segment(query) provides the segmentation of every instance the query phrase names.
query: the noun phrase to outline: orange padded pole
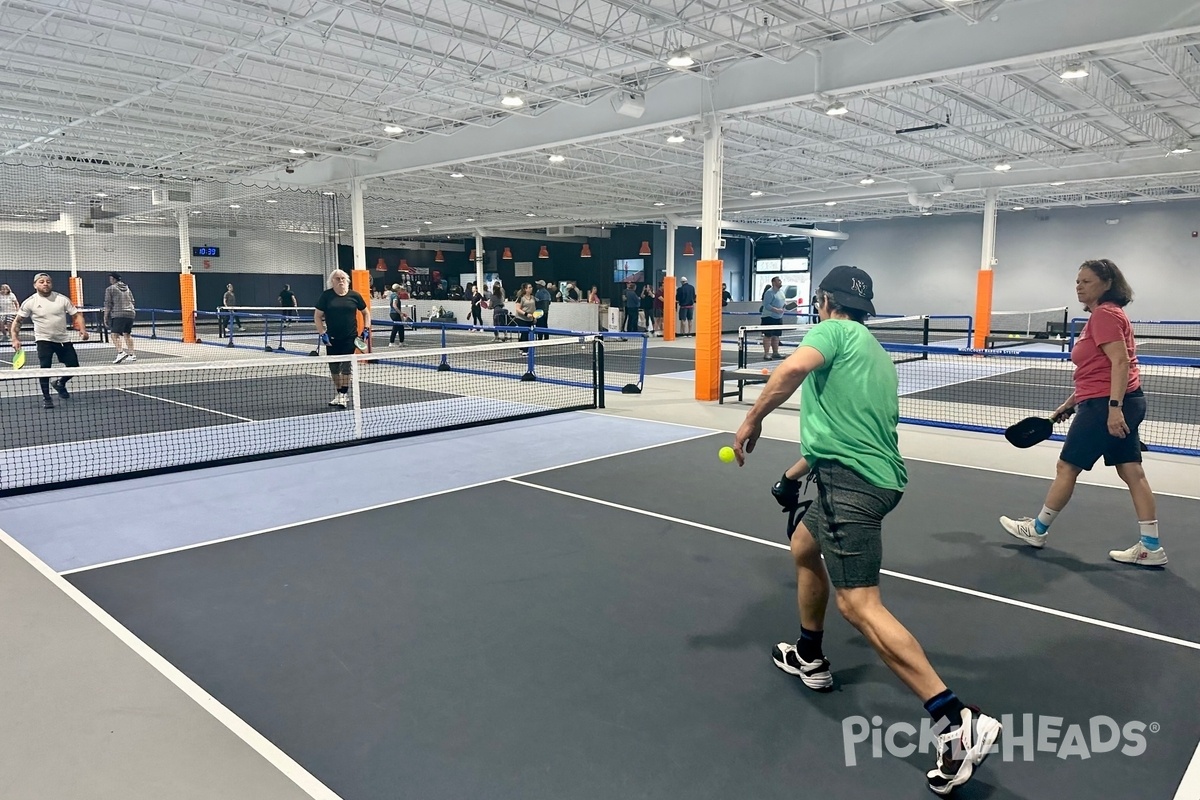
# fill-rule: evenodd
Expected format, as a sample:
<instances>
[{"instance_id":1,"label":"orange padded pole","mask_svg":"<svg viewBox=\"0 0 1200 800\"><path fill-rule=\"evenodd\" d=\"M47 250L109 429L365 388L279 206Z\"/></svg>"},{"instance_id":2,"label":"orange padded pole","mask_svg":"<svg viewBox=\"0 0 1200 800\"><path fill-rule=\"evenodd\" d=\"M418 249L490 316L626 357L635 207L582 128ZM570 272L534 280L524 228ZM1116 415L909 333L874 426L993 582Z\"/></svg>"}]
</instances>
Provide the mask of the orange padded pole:
<instances>
[{"instance_id":1,"label":"orange padded pole","mask_svg":"<svg viewBox=\"0 0 1200 800\"><path fill-rule=\"evenodd\" d=\"M719 260L699 260L697 264L696 284L697 298L695 309L695 355L696 371L695 396L697 400L711 401L719 399L721 359L721 279L723 262Z\"/></svg>"},{"instance_id":2,"label":"orange padded pole","mask_svg":"<svg viewBox=\"0 0 1200 800\"><path fill-rule=\"evenodd\" d=\"M197 308L194 275L190 273L181 273L179 282L180 290L180 305L182 316L183 342L188 343L198 343L195 321L195 313Z\"/></svg>"},{"instance_id":3,"label":"orange padded pole","mask_svg":"<svg viewBox=\"0 0 1200 800\"><path fill-rule=\"evenodd\" d=\"M69 277L69 293L72 304L79 308L83 308L84 304L83 287L82 278L78 277Z\"/></svg>"},{"instance_id":4,"label":"orange padded pole","mask_svg":"<svg viewBox=\"0 0 1200 800\"><path fill-rule=\"evenodd\" d=\"M671 341L675 339L675 335L677 320L677 308L675 300L676 280L674 276L665 276L663 286L663 325L662 336L664 341Z\"/></svg>"},{"instance_id":5,"label":"orange padded pole","mask_svg":"<svg viewBox=\"0 0 1200 800\"><path fill-rule=\"evenodd\" d=\"M990 333L990 320L992 309L994 271L987 269L979 271L977 281L977 293L972 347L976 349L985 349L987 340Z\"/></svg>"},{"instance_id":6,"label":"orange padded pole","mask_svg":"<svg viewBox=\"0 0 1200 800\"><path fill-rule=\"evenodd\" d=\"M351 272L351 288L362 296L367 305L367 312L358 312L358 327L360 331L370 327L371 290L371 280L370 273L364 269L356 269ZM372 344L368 339L368 351L372 350Z\"/></svg>"}]
</instances>

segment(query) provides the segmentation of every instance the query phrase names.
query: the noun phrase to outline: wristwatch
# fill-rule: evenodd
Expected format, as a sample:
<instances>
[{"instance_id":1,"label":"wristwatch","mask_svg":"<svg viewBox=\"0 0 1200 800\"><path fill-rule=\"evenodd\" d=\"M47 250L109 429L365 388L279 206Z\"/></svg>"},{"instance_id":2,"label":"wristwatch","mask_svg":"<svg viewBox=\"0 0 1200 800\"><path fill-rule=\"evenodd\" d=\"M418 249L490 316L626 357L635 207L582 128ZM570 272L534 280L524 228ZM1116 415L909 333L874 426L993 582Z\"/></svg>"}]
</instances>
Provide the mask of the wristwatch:
<instances>
[{"instance_id":1,"label":"wristwatch","mask_svg":"<svg viewBox=\"0 0 1200 800\"><path fill-rule=\"evenodd\" d=\"M1109 408L1122 408L1122 401L1109 399Z\"/></svg>"}]
</instances>

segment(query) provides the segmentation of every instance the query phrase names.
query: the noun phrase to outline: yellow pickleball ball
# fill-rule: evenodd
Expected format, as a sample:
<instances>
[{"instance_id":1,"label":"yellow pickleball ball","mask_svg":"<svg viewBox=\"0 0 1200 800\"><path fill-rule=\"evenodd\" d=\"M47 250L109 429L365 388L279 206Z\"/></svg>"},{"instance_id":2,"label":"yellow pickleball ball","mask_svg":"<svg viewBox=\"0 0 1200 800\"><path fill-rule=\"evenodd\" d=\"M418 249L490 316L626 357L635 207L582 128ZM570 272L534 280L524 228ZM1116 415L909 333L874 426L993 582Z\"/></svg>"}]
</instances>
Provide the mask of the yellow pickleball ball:
<instances>
[{"instance_id":1,"label":"yellow pickleball ball","mask_svg":"<svg viewBox=\"0 0 1200 800\"><path fill-rule=\"evenodd\" d=\"M720 448L719 455L720 460L725 463L732 463L735 459L735 453L732 447L727 446Z\"/></svg>"}]
</instances>

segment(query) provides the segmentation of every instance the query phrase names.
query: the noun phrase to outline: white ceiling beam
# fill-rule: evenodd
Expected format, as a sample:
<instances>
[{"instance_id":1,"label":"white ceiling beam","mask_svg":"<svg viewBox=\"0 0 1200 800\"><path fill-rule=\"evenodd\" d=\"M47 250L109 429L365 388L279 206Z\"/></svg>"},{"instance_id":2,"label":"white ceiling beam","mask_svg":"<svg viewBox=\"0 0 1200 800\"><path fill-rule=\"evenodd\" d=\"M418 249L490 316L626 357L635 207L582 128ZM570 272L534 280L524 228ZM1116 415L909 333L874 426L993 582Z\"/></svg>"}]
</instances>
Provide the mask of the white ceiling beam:
<instances>
[{"instance_id":1,"label":"white ceiling beam","mask_svg":"<svg viewBox=\"0 0 1200 800\"><path fill-rule=\"evenodd\" d=\"M1200 5L1191 0L1157 0L1153 3L1106 3L1103 14L1080 14L1077 0L1025 0L1005 6L997 21L968 25L952 15L902 27L878 44L868 45L852 40L831 43L821 51L821 85L817 87L813 60L804 57L782 65L766 59L745 59L725 70L711 86L712 106L725 113L747 112L818 100L818 89L823 96L852 94L979 69L1072 56L1086 50L1123 46L1200 32ZM605 101L582 108L555 105L535 115L518 112L489 130L465 130L445 138L396 143L383 150L370 164L359 164L357 170L336 157L305 165L290 177L281 171L257 176L297 185L318 185L347 179L354 173L362 177L372 177L568 145L659 128L688 125L700 118L702 78L687 73L664 81L646 92L646 111L638 121L616 114Z\"/></svg>"}]
</instances>

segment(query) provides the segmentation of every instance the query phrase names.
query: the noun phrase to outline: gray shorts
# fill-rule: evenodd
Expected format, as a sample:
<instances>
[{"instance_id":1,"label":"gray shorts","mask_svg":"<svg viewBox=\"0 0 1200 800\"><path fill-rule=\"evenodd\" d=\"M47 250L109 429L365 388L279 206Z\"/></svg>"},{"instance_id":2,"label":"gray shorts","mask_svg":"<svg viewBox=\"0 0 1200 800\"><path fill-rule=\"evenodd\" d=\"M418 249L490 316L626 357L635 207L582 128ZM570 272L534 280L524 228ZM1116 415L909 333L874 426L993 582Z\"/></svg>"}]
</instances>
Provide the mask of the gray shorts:
<instances>
[{"instance_id":1,"label":"gray shorts","mask_svg":"<svg viewBox=\"0 0 1200 800\"><path fill-rule=\"evenodd\" d=\"M802 518L823 556L832 585L837 589L878 586L882 559L882 519L900 503L903 493L895 490L876 487L866 481L853 471L836 462L818 462L814 470L818 496Z\"/></svg>"}]
</instances>

